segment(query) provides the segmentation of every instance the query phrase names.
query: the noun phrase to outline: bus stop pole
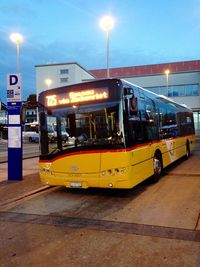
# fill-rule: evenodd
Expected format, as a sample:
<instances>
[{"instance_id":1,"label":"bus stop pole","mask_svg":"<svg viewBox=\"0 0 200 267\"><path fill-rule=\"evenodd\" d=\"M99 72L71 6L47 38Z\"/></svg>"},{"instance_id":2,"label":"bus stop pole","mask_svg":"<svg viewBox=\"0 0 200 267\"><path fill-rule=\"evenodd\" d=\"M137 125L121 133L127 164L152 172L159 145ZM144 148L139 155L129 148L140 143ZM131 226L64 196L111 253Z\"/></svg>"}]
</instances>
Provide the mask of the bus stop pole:
<instances>
[{"instance_id":1,"label":"bus stop pole","mask_svg":"<svg viewBox=\"0 0 200 267\"><path fill-rule=\"evenodd\" d=\"M23 179L23 159L22 136L22 127L20 117L21 108L22 104L22 93L21 82L20 59L20 45L23 41L23 37L17 33L12 33L10 39L16 44L17 48L17 64L18 74L7 74L7 97L8 119L8 180L14 180L19 181Z\"/></svg>"}]
</instances>

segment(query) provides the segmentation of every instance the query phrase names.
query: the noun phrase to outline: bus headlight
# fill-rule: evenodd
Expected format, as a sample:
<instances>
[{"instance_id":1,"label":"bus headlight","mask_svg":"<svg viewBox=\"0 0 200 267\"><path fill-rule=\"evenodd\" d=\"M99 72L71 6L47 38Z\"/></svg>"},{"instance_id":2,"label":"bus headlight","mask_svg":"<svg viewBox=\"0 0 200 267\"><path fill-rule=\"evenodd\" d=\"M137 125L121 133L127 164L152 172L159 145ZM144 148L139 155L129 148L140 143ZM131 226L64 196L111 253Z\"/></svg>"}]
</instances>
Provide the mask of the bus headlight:
<instances>
[{"instance_id":1,"label":"bus headlight","mask_svg":"<svg viewBox=\"0 0 200 267\"><path fill-rule=\"evenodd\" d=\"M122 168L121 169L121 174L124 174L126 172L126 168L124 167Z\"/></svg>"},{"instance_id":2,"label":"bus headlight","mask_svg":"<svg viewBox=\"0 0 200 267\"><path fill-rule=\"evenodd\" d=\"M116 169L115 167L114 172L116 175L119 173L119 169L117 168Z\"/></svg>"},{"instance_id":3,"label":"bus headlight","mask_svg":"<svg viewBox=\"0 0 200 267\"><path fill-rule=\"evenodd\" d=\"M40 170L40 174L49 175L54 176L55 174L55 172L45 168L40 168L39 172Z\"/></svg>"},{"instance_id":4,"label":"bus headlight","mask_svg":"<svg viewBox=\"0 0 200 267\"><path fill-rule=\"evenodd\" d=\"M123 174L126 172L126 168L124 167L120 168L116 168L112 169L104 170L101 172L101 176L106 176L106 175L110 176L113 175L111 176L115 175L113 176Z\"/></svg>"},{"instance_id":5,"label":"bus headlight","mask_svg":"<svg viewBox=\"0 0 200 267\"><path fill-rule=\"evenodd\" d=\"M112 170L110 169L107 171L108 175L112 175Z\"/></svg>"},{"instance_id":6,"label":"bus headlight","mask_svg":"<svg viewBox=\"0 0 200 267\"><path fill-rule=\"evenodd\" d=\"M104 169L101 173L102 176L105 176L106 175L106 171Z\"/></svg>"}]
</instances>

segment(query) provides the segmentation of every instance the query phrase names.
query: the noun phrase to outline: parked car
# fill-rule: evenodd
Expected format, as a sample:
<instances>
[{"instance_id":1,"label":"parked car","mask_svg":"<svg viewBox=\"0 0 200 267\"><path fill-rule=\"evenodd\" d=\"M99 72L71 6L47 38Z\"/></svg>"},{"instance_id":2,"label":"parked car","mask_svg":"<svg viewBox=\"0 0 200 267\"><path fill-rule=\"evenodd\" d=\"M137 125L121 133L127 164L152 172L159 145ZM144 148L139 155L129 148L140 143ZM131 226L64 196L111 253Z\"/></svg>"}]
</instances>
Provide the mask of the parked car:
<instances>
[{"instance_id":1,"label":"parked car","mask_svg":"<svg viewBox=\"0 0 200 267\"><path fill-rule=\"evenodd\" d=\"M23 141L26 142L35 143L39 143L39 124L36 122L32 122L34 123L25 123L23 127L22 136Z\"/></svg>"}]
</instances>

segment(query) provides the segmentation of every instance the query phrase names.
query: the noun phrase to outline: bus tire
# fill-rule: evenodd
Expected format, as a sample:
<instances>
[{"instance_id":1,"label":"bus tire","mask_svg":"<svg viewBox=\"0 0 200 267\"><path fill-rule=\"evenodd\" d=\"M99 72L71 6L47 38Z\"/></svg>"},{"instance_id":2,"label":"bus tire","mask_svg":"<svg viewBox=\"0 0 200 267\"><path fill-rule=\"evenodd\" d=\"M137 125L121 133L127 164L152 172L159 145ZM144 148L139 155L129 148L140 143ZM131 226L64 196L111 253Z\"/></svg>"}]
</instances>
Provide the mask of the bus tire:
<instances>
[{"instance_id":1,"label":"bus tire","mask_svg":"<svg viewBox=\"0 0 200 267\"><path fill-rule=\"evenodd\" d=\"M153 158L153 165L154 173L151 180L152 180L153 183L155 183L161 178L163 171L163 167L162 156L160 152L156 152Z\"/></svg>"},{"instance_id":2,"label":"bus tire","mask_svg":"<svg viewBox=\"0 0 200 267\"><path fill-rule=\"evenodd\" d=\"M189 159L190 155L190 146L188 141L187 140L186 147L186 151L185 158L186 160Z\"/></svg>"}]
</instances>

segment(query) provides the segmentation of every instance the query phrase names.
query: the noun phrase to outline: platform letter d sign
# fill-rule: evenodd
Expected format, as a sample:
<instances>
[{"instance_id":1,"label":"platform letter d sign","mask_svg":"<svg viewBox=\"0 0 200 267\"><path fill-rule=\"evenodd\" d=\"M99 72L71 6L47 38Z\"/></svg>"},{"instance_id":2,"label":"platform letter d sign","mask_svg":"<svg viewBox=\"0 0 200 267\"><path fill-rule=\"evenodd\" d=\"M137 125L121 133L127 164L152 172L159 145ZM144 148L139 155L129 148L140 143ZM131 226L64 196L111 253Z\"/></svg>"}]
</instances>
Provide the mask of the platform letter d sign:
<instances>
[{"instance_id":1,"label":"platform letter d sign","mask_svg":"<svg viewBox=\"0 0 200 267\"><path fill-rule=\"evenodd\" d=\"M9 82L10 86L12 86L17 85L18 81L18 76L16 75L10 75L9 78L10 78Z\"/></svg>"}]
</instances>

